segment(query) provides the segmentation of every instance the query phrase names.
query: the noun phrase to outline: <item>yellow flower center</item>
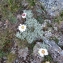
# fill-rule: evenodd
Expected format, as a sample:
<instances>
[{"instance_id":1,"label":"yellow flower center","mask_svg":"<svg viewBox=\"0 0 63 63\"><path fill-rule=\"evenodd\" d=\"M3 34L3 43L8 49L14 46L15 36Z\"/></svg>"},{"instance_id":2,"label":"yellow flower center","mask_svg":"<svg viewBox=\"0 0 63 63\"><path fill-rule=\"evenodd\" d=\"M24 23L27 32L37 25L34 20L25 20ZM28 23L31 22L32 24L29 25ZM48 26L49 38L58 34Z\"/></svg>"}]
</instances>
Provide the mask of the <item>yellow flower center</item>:
<instances>
[{"instance_id":1,"label":"yellow flower center","mask_svg":"<svg viewBox=\"0 0 63 63\"><path fill-rule=\"evenodd\" d=\"M40 52L43 54L45 54L45 51L43 50Z\"/></svg>"},{"instance_id":2,"label":"yellow flower center","mask_svg":"<svg viewBox=\"0 0 63 63\"><path fill-rule=\"evenodd\" d=\"M24 29L24 26L21 26L22 29Z\"/></svg>"}]
</instances>

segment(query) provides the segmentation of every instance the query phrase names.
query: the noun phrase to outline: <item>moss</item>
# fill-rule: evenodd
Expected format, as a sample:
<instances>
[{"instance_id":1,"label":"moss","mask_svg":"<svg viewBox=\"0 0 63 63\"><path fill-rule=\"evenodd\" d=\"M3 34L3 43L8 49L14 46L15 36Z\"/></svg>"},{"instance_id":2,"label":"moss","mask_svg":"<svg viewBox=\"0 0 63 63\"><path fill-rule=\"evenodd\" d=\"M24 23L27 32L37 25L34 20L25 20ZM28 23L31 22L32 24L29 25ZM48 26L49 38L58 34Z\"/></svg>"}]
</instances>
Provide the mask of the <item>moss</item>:
<instances>
[{"instance_id":1,"label":"moss","mask_svg":"<svg viewBox=\"0 0 63 63\"><path fill-rule=\"evenodd\" d=\"M56 38L54 40L58 45L59 40Z\"/></svg>"},{"instance_id":2,"label":"moss","mask_svg":"<svg viewBox=\"0 0 63 63\"><path fill-rule=\"evenodd\" d=\"M35 0L26 0L28 1L30 6L34 6L35 4Z\"/></svg>"},{"instance_id":3,"label":"moss","mask_svg":"<svg viewBox=\"0 0 63 63\"><path fill-rule=\"evenodd\" d=\"M60 16L63 17L63 9L60 13Z\"/></svg>"},{"instance_id":4,"label":"moss","mask_svg":"<svg viewBox=\"0 0 63 63\"><path fill-rule=\"evenodd\" d=\"M47 22L47 26L49 27L53 27L52 24L51 24Z\"/></svg>"},{"instance_id":5,"label":"moss","mask_svg":"<svg viewBox=\"0 0 63 63\"><path fill-rule=\"evenodd\" d=\"M60 23L58 22L62 21L62 17L58 16L54 18L54 22Z\"/></svg>"},{"instance_id":6,"label":"moss","mask_svg":"<svg viewBox=\"0 0 63 63\"><path fill-rule=\"evenodd\" d=\"M59 41L60 40L55 37L51 37L50 40L53 40L58 44Z\"/></svg>"},{"instance_id":7,"label":"moss","mask_svg":"<svg viewBox=\"0 0 63 63\"><path fill-rule=\"evenodd\" d=\"M42 17L43 16L37 16L37 18L36 18L39 23L42 24L44 21Z\"/></svg>"},{"instance_id":8,"label":"moss","mask_svg":"<svg viewBox=\"0 0 63 63\"><path fill-rule=\"evenodd\" d=\"M49 55L44 57L44 59L45 57L44 62L46 61L48 61L52 62L53 60L51 56L52 55Z\"/></svg>"},{"instance_id":9,"label":"moss","mask_svg":"<svg viewBox=\"0 0 63 63\"><path fill-rule=\"evenodd\" d=\"M24 48L28 46L28 42L26 40L22 40L18 38L15 38L16 43L19 48Z\"/></svg>"},{"instance_id":10,"label":"moss","mask_svg":"<svg viewBox=\"0 0 63 63\"><path fill-rule=\"evenodd\" d=\"M3 52L1 48L0 51L0 58L1 58L7 55L7 53Z\"/></svg>"},{"instance_id":11,"label":"moss","mask_svg":"<svg viewBox=\"0 0 63 63\"><path fill-rule=\"evenodd\" d=\"M56 22L61 23L59 22L63 21L63 11L62 11L59 13L61 14L55 17L54 18L54 22Z\"/></svg>"},{"instance_id":12,"label":"moss","mask_svg":"<svg viewBox=\"0 0 63 63\"><path fill-rule=\"evenodd\" d=\"M16 59L16 55L11 53L9 53L7 57L8 59L6 63L11 63Z\"/></svg>"},{"instance_id":13,"label":"moss","mask_svg":"<svg viewBox=\"0 0 63 63\"><path fill-rule=\"evenodd\" d=\"M9 13L8 18L11 23L16 23L17 22L17 18L10 12Z\"/></svg>"},{"instance_id":14,"label":"moss","mask_svg":"<svg viewBox=\"0 0 63 63\"><path fill-rule=\"evenodd\" d=\"M28 44L28 47L30 51L30 53L33 53L33 48L35 45L35 43L31 43L33 44Z\"/></svg>"},{"instance_id":15,"label":"moss","mask_svg":"<svg viewBox=\"0 0 63 63\"><path fill-rule=\"evenodd\" d=\"M63 46L59 45L59 46L63 51Z\"/></svg>"},{"instance_id":16,"label":"moss","mask_svg":"<svg viewBox=\"0 0 63 63\"><path fill-rule=\"evenodd\" d=\"M22 9L21 0L5 0L0 2L1 3L0 6L0 12L2 15L2 20L6 20L7 19L11 20L11 22L15 23L16 21L16 17L14 15L16 15L16 14L20 8L21 9ZM9 12L10 13L15 14L12 16L9 18L9 14L10 16Z\"/></svg>"},{"instance_id":17,"label":"moss","mask_svg":"<svg viewBox=\"0 0 63 63\"><path fill-rule=\"evenodd\" d=\"M6 40L8 41L3 44L4 45L2 49L4 52L9 52L10 51L12 46L12 42L9 41L11 40Z\"/></svg>"},{"instance_id":18,"label":"moss","mask_svg":"<svg viewBox=\"0 0 63 63\"><path fill-rule=\"evenodd\" d=\"M0 49L1 49L5 52L9 52L13 44L13 33L9 32L10 31L6 29L6 30L0 32Z\"/></svg>"},{"instance_id":19,"label":"moss","mask_svg":"<svg viewBox=\"0 0 63 63\"><path fill-rule=\"evenodd\" d=\"M45 11L46 11L43 5L41 5L41 9Z\"/></svg>"}]
</instances>

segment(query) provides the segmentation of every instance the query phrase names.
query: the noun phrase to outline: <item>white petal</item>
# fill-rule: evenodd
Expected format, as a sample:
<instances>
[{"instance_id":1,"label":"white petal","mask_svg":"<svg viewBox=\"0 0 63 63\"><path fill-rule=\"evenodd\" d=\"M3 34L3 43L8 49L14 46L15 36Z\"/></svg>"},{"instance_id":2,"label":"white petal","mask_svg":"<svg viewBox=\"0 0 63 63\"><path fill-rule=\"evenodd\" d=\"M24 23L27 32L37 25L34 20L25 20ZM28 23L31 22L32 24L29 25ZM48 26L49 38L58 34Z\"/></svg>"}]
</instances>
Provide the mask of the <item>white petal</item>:
<instances>
[{"instance_id":1,"label":"white petal","mask_svg":"<svg viewBox=\"0 0 63 63\"><path fill-rule=\"evenodd\" d=\"M48 55L48 53L47 49L40 48L38 52L40 55L40 56L44 57L44 55ZM43 55L42 50L46 51L45 52Z\"/></svg>"},{"instance_id":2,"label":"white petal","mask_svg":"<svg viewBox=\"0 0 63 63\"><path fill-rule=\"evenodd\" d=\"M22 25L21 23L20 26Z\"/></svg>"},{"instance_id":3,"label":"white petal","mask_svg":"<svg viewBox=\"0 0 63 63\"><path fill-rule=\"evenodd\" d=\"M19 31L22 32L26 30L26 25L22 24L19 25L21 26L18 26ZM20 28L23 26L24 26L24 29Z\"/></svg>"},{"instance_id":4,"label":"white petal","mask_svg":"<svg viewBox=\"0 0 63 63\"><path fill-rule=\"evenodd\" d=\"M39 50L38 52L41 57L45 57L44 56Z\"/></svg>"},{"instance_id":5,"label":"white petal","mask_svg":"<svg viewBox=\"0 0 63 63\"><path fill-rule=\"evenodd\" d=\"M26 14L27 13L22 13L25 14L25 16L22 15L22 18L26 18Z\"/></svg>"},{"instance_id":6,"label":"white petal","mask_svg":"<svg viewBox=\"0 0 63 63\"><path fill-rule=\"evenodd\" d=\"M48 55L48 52L46 52L45 55Z\"/></svg>"},{"instance_id":7,"label":"white petal","mask_svg":"<svg viewBox=\"0 0 63 63\"><path fill-rule=\"evenodd\" d=\"M41 53L42 49L38 49L40 50L38 52L41 57L44 57L44 54Z\"/></svg>"},{"instance_id":8,"label":"white petal","mask_svg":"<svg viewBox=\"0 0 63 63\"><path fill-rule=\"evenodd\" d=\"M48 61L44 62L47 63L51 63Z\"/></svg>"},{"instance_id":9,"label":"white petal","mask_svg":"<svg viewBox=\"0 0 63 63\"><path fill-rule=\"evenodd\" d=\"M47 49L44 49L45 53L44 55L48 55L48 53Z\"/></svg>"}]
</instances>

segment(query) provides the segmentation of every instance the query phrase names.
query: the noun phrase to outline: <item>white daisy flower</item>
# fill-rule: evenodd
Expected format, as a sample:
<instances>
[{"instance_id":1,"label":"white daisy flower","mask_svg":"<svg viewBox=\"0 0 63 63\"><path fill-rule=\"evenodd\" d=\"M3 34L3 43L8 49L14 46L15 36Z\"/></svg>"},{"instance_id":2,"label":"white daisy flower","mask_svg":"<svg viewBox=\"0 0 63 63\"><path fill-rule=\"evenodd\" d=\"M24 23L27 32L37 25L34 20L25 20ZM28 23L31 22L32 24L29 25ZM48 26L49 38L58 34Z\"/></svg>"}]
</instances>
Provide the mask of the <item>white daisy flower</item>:
<instances>
[{"instance_id":1,"label":"white daisy flower","mask_svg":"<svg viewBox=\"0 0 63 63\"><path fill-rule=\"evenodd\" d=\"M47 63L51 63L48 61L44 62Z\"/></svg>"},{"instance_id":2,"label":"white daisy flower","mask_svg":"<svg viewBox=\"0 0 63 63\"><path fill-rule=\"evenodd\" d=\"M26 18L26 13L22 13L22 18Z\"/></svg>"},{"instance_id":3,"label":"white daisy flower","mask_svg":"<svg viewBox=\"0 0 63 63\"><path fill-rule=\"evenodd\" d=\"M18 27L19 31L22 32L26 30L26 25L22 24L21 23Z\"/></svg>"},{"instance_id":4,"label":"white daisy flower","mask_svg":"<svg viewBox=\"0 0 63 63\"><path fill-rule=\"evenodd\" d=\"M45 56L43 55L48 55L48 53L47 49L40 48L38 52L42 58L43 57Z\"/></svg>"}]
</instances>

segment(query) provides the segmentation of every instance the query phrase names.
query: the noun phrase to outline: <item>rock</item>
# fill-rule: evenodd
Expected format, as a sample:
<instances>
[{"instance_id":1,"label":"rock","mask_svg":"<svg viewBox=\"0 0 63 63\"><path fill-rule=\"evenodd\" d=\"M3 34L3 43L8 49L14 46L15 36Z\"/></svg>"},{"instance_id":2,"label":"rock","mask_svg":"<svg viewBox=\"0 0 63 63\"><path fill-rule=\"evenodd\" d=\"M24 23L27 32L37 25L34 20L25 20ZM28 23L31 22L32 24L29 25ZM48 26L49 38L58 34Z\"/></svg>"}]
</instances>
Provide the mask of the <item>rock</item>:
<instances>
[{"instance_id":1,"label":"rock","mask_svg":"<svg viewBox=\"0 0 63 63\"><path fill-rule=\"evenodd\" d=\"M51 31L45 31L45 37L50 38L52 35Z\"/></svg>"},{"instance_id":2,"label":"rock","mask_svg":"<svg viewBox=\"0 0 63 63\"><path fill-rule=\"evenodd\" d=\"M19 59L16 58L13 62L14 63L19 63Z\"/></svg>"},{"instance_id":3,"label":"rock","mask_svg":"<svg viewBox=\"0 0 63 63\"><path fill-rule=\"evenodd\" d=\"M23 57L25 61L28 54L28 48L27 47L23 49L21 49L18 51L18 55L19 57Z\"/></svg>"},{"instance_id":4,"label":"rock","mask_svg":"<svg viewBox=\"0 0 63 63\"><path fill-rule=\"evenodd\" d=\"M39 48L41 48L41 44L43 43L37 42L38 43L34 46L33 51L33 57L34 55L33 59L35 59L30 63L42 63L40 62L44 60L44 57L41 57L38 53Z\"/></svg>"},{"instance_id":5,"label":"rock","mask_svg":"<svg viewBox=\"0 0 63 63\"><path fill-rule=\"evenodd\" d=\"M15 54L15 51L13 47L11 50L11 53Z\"/></svg>"},{"instance_id":6,"label":"rock","mask_svg":"<svg viewBox=\"0 0 63 63\"><path fill-rule=\"evenodd\" d=\"M29 62L33 63L41 63L41 59L37 56L34 56L33 59L34 60Z\"/></svg>"},{"instance_id":7,"label":"rock","mask_svg":"<svg viewBox=\"0 0 63 63\"><path fill-rule=\"evenodd\" d=\"M19 13L17 16L17 19L21 21L21 15Z\"/></svg>"},{"instance_id":8,"label":"rock","mask_svg":"<svg viewBox=\"0 0 63 63\"><path fill-rule=\"evenodd\" d=\"M46 22L50 24L52 23L52 21L48 19L45 19L44 22Z\"/></svg>"},{"instance_id":9,"label":"rock","mask_svg":"<svg viewBox=\"0 0 63 63\"><path fill-rule=\"evenodd\" d=\"M58 26L60 31L63 33L63 22L62 20Z\"/></svg>"},{"instance_id":10,"label":"rock","mask_svg":"<svg viewBox=\"0 0 63 63\"><path fill-rule=\"evenodd\" d=\"M42 27L46 27L47 25L47 23L45 21L42 25Z\"/></svg>"},{"instance_id":11,"label":"rock","mask_svg":"<svg viewBox=\"0 0 63 63\"><path fill-rule=\"evenodd\" d=\"M22 2L22 6L26 7L26 5L27 7L29 3L25 0L22 0L21 4Z\"/></svg>"},{"instance_id":12,"label":"rock","mask_svg":"<svg viewBox=\"0 0 63 63\"><path fill-rule=\"evenodd\" d=\"M46 10L51 16L55 16L59 15L59 13L62 9L63 11L63 0L39 0L40 3L44 6Z\"/></svg>"},{"instance_id":13,"label":"rock","mask_svg":"<svg viewBox=\"0 0 63 63\"><path fill-rule=\"evenodd\" d=\"M4 60L7 60L7 57L3 57Z\"/></svg>"},{"instance_id":14,"label":"rock","mask_svg":"<svg viewBox=\"0 0 63 63\"><path fill-rule=\"evenodd\" d=\"M20 60L16 59L12 62L15 63L19 63L19 61Z\"/></svg>"},{"instance_id":15,"label":"rock","mask_svg":"<svg viewBox=\"0 0 63 63\"><path fill-rule=\"evenodd\" d=\"M48 47L49 52L51 55L54 61L59 63L63 63L63 58L62 60L63 56L63 50L53 41L49 41L48 39L44 38L44 42L49 45L49 49Z\"/></svg>"},{"instance_id":16,"label":"rock","mask_svg":"<svg viewBox=\"0 0 63 63\"><path fill-rule=\"evenodd\" d=\"M7 57L2 57L1 59L1 63L6 63L7 59Z\"/></svg>"},{"instance_id":17,"label":"rock","mask_svg":"<svg viewBox=\"0 0 63 63\"><path fill-rule=\"evenodd\" d=\"M15 42L12 48L11 49L11 53L14 54L18 54L18 46L16 42Z\"/></svg>"},{"instance_id":18,"label":"rock","mask_svg":"<svg viewBox=\"0 0 63 63\"><path fill-rule=\"evenodd\" d=\"M33 49L33 53L28 52L31 50L27 50L29 49L27 47L23 49L21 49L18 51L19 61L21 63L41 63L42 62L44 58L43 58L38 54L38 50L41 46L39 45L42 43L37 43L34 47Z\"/></svg>"},{"instance_id":19,"label":"rock","mask_svg":"<svg viewBox=\"0 0 63 63\"><path fill-rule=\"evenodd\" d=\"M59 37L59 41L58 45L63 46L63 36L61 36Z\"/></svg>"},{"instance_id":20,"label":"rock","mask_svg":"<svg viewBox=\"0 0 63 63\"><path fill-rule=\"evenodd\" d=\"M55 31L58 31L58 28L55 26L53 27Z\"/></svg>"}]
</instances>

